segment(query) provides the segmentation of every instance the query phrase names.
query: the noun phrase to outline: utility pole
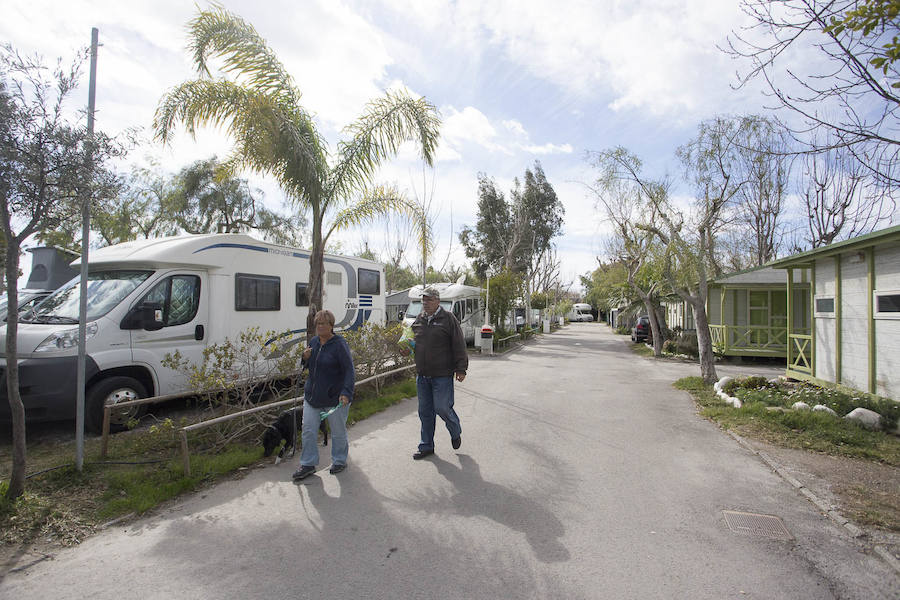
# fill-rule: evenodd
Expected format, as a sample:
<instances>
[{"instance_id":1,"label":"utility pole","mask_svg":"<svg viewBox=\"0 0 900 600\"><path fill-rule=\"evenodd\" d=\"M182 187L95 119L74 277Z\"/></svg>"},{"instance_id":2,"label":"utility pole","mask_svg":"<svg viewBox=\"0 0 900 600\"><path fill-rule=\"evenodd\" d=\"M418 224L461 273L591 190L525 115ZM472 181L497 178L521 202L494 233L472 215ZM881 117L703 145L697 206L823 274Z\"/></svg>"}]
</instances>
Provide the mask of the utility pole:
<instances>
[{"instance_id":1,"label":"utility pole","mask_svg":"<svg viewBox=\"0 0 900 600\"><path fill-rule=\"evenodd\" d=\"M86 356L86 337L89 235L90 229L90 209L94 143L94 123L96 84L96 75L99 32L95 26L91 31L91 51L87 124L88 142L86 146L87 188L83 193L82 204L82 238L81 247L78 343L76 399L76 469L82 472L84 455L85 395L86 378L85 374Z\"/></svg>"}]
</instances>

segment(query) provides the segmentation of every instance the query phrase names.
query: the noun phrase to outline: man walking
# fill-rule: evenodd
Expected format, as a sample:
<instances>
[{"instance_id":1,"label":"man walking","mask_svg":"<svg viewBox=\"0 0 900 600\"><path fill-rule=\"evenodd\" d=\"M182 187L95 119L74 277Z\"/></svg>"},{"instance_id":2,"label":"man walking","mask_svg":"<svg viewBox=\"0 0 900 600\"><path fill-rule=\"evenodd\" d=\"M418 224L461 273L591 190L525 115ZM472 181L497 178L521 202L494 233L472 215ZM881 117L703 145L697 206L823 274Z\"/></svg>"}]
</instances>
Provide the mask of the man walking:
<instances>
[{"instance_id":1,"label":"man walking","mask_svg":"<svg viewBox=\"0 0 900 600\"><path fill-rule=\"evenodd\" d=\"M423 290L422 303L423 309L412 325L415 343L415 357L417 376L418 413L421 423L421 437L417 452L412 455L417 461L434 453L434 439L436 416L440 416L449 431L453 448L458 449L461 444L461 427L459 418L454 409L454 374L457 381L462 382L465 378L468 365L468 357L463 333L455 316L441 307L439 293L435 287L429 286Z\"/></svg>"}]
</instances>

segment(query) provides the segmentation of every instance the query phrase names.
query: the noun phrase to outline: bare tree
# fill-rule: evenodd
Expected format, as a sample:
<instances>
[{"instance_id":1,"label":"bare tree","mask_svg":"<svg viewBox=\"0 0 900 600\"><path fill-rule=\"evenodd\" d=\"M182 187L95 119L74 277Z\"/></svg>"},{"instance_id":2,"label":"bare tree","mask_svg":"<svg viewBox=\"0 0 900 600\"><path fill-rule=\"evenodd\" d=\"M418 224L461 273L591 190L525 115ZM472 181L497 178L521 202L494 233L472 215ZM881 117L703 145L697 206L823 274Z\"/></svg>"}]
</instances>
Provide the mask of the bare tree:
<instances>
[{"instance_id":1,"label":"bare tree","mask_svg":"<svg viewBox=\"0 0 900 600\"><path fill-rule=\"evenodd\" d=\"M695 189L695 199L688 210L683 211L670 201L667 182L647 179L641 174L641 161L622 147L594 154L595 164L604 171L606 178L634 182L640 189L648 210L655 220L647 220L640 226L653 234L666 246L663 274L670 288L692 306L694 312L698 341L701 375L706 382L715 382L717 375L707 312L708 282L722 272L716 254L717 236L733 218L735 200L742 183L734 174L735 164L736 128L732 120L717 118L701 124L695 139L678 149L677 153L685 168L686 176Z\"/></svg>"},{"instance_id":2,"label":"bare tree","mask_svg":"<svg viewBox=\"0 0 900 600\"><path fill-rule=\"evenodd\" d=\"M739 229L746 233L747 243L745 247L750 255L750 263L755 266L762 266L776 257L783 237L782 225L785 202L789 189L791 159L784 129L772 119L758 116L750 116L739 119L739 133L737 141L737 157L743 183L739 186L737 197Z\"/></svg>"},{"instance_id":3,"label":"bare tree","mask_svg":"<svg viewBox=\"0 0 900 600\"><path fill-rule=\"evenodd\" d=\"M660 322L657 297L663 284L663 278L651 272L655 253L658 260L659 251L655 247L656 237L653 231L655 227L653 206L645 196L647 186L636 180L622 177L616 161L625 156L619 155L597 155L595 165L601 169L601 177L597 180L596 187L591 188L596 196L598 205L604 209L608 220L612 223L616 236L610 243L608 250L625 269L629 286L643 303L650 322L654 356L660 356L662 352L664 322ZM639 164L631 163L638 168Z\"/></svg>"},{"instance_id":4,"label":"bare tree","mask_svg":"<svg viewBox=\"0 0 900 600\"><path fill-rule=\"evenodd\" d=\"M900 182L897 170L900 141L898 122L900 103L900 74L893 60L886 60L886 50L893 44L895 51L899 16L886 11L881 19L872 21L872 26L846 26L853 20L847 16L863 5L885 5L881 0L742 0L742 10L753 19L753 25L730 36L725 51L749 62L749 68L738 76L738 85L742 86L755 79L762 79L779 107L800 118L801 123L791 128L797 140L806 144L807 151L814 153L842 147L861 164L866 173L889 188L895 188ZM811 50L822 60L818 61L804 60L799 67L790 59L796 53ZM823 129L833 136L827 145L818 145L810 134Z\"/></svg>"},{"instance_id":5,"label":"bare tree","mask_svg":"<svg viewBox=\"0 0 900 600\"><path fill-rule=\"evenodd\" d=\"M808 235L804 241L812 248L820 247L841 239L846 239L872 231L887 219L895 207L894 201L885 195L876 182L866 176L866 168L856 160L847 148L836 147L820 153L803 156L803 171L800 193L807 218Z\"/></svg>"}]
</instances>

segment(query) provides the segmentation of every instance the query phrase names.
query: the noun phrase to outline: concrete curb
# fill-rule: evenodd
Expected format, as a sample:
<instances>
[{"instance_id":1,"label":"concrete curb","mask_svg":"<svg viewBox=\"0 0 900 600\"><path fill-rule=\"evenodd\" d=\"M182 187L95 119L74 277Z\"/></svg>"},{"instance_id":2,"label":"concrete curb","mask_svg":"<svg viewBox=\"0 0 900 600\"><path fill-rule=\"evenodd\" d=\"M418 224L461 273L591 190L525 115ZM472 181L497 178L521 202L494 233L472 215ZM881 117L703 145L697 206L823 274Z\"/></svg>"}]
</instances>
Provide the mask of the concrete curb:
<instances>
[{"instance_id":1,"label":"concrete curb","mask_svg":"<svg viewBox=\"0 0 900 600\"><path fill-rule=\"evenodd\" d=\"M743 447L753 454L757 455L760 459L783 479L796 489L837 525L841 527L855 539L862 537L866 534L837 511L836 507L819 498L799 481L787 473L786 469L764 452L758 450L741 437L727 429L727 433ZM875 553L888 563L896 572L900 575L900 562L885 547L878 545L871 546Z\"/></svg>"}]
</instances>

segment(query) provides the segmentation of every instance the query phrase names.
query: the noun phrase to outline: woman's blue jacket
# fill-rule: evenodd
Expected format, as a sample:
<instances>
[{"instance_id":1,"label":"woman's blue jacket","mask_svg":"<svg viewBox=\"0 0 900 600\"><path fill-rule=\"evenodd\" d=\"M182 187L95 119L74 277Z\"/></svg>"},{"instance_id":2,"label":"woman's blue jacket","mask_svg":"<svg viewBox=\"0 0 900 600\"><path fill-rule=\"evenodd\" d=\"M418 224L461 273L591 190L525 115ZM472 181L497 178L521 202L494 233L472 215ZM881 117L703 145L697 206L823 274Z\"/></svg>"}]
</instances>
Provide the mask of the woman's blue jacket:
<instances>
[{"instance_id":1,"label":"woman's blue jacket","mask_svg":"<svg viewBox=\"0 0 900 600\"><path fill-rule=\"evenodd\" d=\"M345 395L352 400L355 382L355 371L349 346L347 342L342 336L335 334L326 343L322 344L318 336L311 338L309 343L311 350L311 354L305 365L309 368L309 375L304 385L304 398L312 406L318 408L327 408L335 406L339 403L339 396Z\"/></svg>"}]
</instances>

